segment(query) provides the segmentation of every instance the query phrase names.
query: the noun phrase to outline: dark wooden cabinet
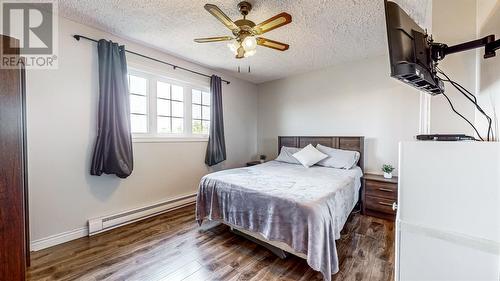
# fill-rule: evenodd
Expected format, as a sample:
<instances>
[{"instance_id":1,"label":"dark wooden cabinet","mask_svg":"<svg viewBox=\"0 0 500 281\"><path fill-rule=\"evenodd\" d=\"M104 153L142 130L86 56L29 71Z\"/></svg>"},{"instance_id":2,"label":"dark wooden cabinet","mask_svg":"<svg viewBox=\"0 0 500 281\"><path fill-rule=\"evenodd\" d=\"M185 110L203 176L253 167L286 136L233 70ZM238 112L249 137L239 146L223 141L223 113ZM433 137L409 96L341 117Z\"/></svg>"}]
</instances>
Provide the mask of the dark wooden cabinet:
<instances>
[{"instance_id":1,"label":"dark wooden cabinet","mask_svg":"<svg viewBox=\"0 0 500 281\"><path fill-rule=\"evenodd\" d=\"M392 205L397 204L398 186L398 178L394 177L390 179L387 179L380 175L369 174L365 174L363 178L364 186L362 195L363 209L363 214L377 217L391 220L395 220L396 210Z\"/></svg>"},{"instance_id":2,"label":"dark wooden cabinet","mask_svg":"<svg viewBox=\"0 0 500 281\"><path fill-rule=\"evenodd\" d=\"M26 152L25 109L25 70L21 64L18 68L12 69L0 68L0 153L1 157L0 164L0 280L24 280L26 267L29 260L27 208ZM2 46L18 46L18 41L9 37L0 35L2 41L0 45L0 56L3 56L4 50Z\"/></svg>"}]
</instances>

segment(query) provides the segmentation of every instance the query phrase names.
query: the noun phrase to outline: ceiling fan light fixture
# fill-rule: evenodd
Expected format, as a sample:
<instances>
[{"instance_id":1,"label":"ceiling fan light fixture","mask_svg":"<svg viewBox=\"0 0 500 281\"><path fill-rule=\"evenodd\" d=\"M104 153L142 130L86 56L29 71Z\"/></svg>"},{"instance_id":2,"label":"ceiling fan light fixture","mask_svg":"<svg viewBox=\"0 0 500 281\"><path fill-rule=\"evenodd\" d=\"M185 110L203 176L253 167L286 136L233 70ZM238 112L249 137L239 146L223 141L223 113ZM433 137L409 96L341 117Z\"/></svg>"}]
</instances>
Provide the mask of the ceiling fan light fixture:
<instances>
[{"instance_id":1,"label":"ceiling fan light fixture","mask_svg":"<svg viewBox=\"0 0 500 281\"><path fill-rule=\"evenodd\" d=\"M256 49L252 49L254 50L247 51L245 52L244 57L246 58L252 56L256 54Z\"/></svg>"},{"instance_id":2,"label":"ceiling fan light fixture","mask_svg":"<svg viewBox=\"0 0 500 281\"><path fill-rule=\"evenodd\" d=\"M245 50L246 51L248 52L256 49L257 45L257 41L255 37L253 36L248 36L243 40L242 44Z\"/></svg>"},{"instance_id":3,"label":"ceiling fan light fixture","mask_svg":"<svg viewBox=\"0 0 500 281\"><path fill-rule=\"evenodd\" d=\"M228 43L227 45L228 47L235 56L238 52L238 48L239 50L240 46L239 42L235 40L235 41L231 42L233 43Z\"/></svg>"}]
</instances>

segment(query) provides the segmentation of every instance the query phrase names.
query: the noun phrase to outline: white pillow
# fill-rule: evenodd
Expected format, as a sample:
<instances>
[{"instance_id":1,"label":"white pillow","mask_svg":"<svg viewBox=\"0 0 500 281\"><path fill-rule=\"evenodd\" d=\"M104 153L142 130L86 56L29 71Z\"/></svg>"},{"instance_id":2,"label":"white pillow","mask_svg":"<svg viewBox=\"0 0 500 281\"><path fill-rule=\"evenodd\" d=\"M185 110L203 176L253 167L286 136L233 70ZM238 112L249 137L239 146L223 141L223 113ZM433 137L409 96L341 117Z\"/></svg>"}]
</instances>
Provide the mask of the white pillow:
<instances>
[{"instance_id":1,"label":"white pillow","mask_svg":"<svg viewBox=\"0 0 500 281\"><path fill-rule=\"evenodd\" d=\"M294 164L300 164L300 162L295 158L292 155L297 152L300 151L300 148L290 147L283 146L281 149L280 153L276 159L275 160L277 161Z\"/></svg>"},{"instance_id":2,"label":"white pillow","mask_svg":"<svg viewBox=\"0 0 500 281\"><path fill-rule=\"evenodd\" d=\"M328 155L329 157L317 163L317 165L328 167L338 168L343 169L350 169L356 165L360 157L360 153L356 151L345 150L337 149L325 146L319 144L315 147L321 152Z\"/></svg>"},{"instance_id":3,"label":"white pillow","mask_svg":"<svg viewBox=\"0 0 500 281\"><path fill-rule=\"evenodd\" d=\"M311 143L304 148L298 152L294 153L293 156L295 158L305 167L308 168L311 166L328 157L329 156L325 154L316 149Z\"/></svg>"}]
</instances>

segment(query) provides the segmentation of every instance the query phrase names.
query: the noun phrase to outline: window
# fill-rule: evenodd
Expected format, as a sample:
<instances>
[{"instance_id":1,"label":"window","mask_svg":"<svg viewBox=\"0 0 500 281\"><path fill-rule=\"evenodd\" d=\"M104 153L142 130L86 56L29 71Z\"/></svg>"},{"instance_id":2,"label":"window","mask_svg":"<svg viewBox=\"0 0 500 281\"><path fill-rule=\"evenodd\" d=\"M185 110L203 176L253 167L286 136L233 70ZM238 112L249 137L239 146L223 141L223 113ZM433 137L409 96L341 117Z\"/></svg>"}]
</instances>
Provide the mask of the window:
<instances>
[{"instance_id":1,"label":"window","mask_svg":"<svg viewBox=\"0 0 500 281\"><path fill-rule=\"evenodd\" d=\"M141 139L154 141L171 138L181 139L186 138L201 139L206 139L209 130L210 116L210 94L208 90L208 86L194 84L144 72L129 69L128 81L129 83L131 118L131 129L134 139Z\"/></svg>"},{"instance_id":2,"label":"window","mask_svg":"<svg viewBox=\"0 0 500 281\"><path fill-rule=\"evenodd\" d=\"M210 121L210 93L194 89L192 91L192 134L203 134L207 135L209 131Z\"/></svg>"},{"instance_id":3,"label":"window","mask_svg":"<svg viewBox=\"0 0 500 281\"><path fill-rule=\"evenodd\" d=\"M148 133L148 90L147 88L148 82L145 78L132 75L129 75L129 89L130 95L131 129L132 133Z\"/></svg>"},{"instance_id":4,"label":"window","mask_svg":"<svg viewBox=\"0 0 500 281\"><path fill-rule=\"evenodd\" d=\"M184 131L183 127L184 120L183 115L184 117L184 91L183 87L169 84L164 82L158 81L157 84L157 133L171 133L182 134Z\"/></svg>"}]
</instances>

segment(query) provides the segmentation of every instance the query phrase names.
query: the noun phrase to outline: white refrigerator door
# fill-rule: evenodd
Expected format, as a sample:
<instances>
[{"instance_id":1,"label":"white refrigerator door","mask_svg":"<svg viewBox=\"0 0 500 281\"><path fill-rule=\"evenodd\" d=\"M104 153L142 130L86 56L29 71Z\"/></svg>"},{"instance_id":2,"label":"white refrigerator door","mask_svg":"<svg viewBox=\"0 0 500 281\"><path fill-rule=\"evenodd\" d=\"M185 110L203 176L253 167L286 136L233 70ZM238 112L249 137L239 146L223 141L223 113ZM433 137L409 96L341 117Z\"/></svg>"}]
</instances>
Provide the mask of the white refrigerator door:
<instances>
[{"instance_id":1,"label":"white refrigerator door","mask_svg":"<svg viewBox=\"0 0 500 281\"><path fill-rule=\"evenodd\" d=\"M499 280L500 222L500 143L466 142L406 142L400 144L398 213L396 223L396 279L404 281L411 280Z\"/></svg>"}]
</instances>

